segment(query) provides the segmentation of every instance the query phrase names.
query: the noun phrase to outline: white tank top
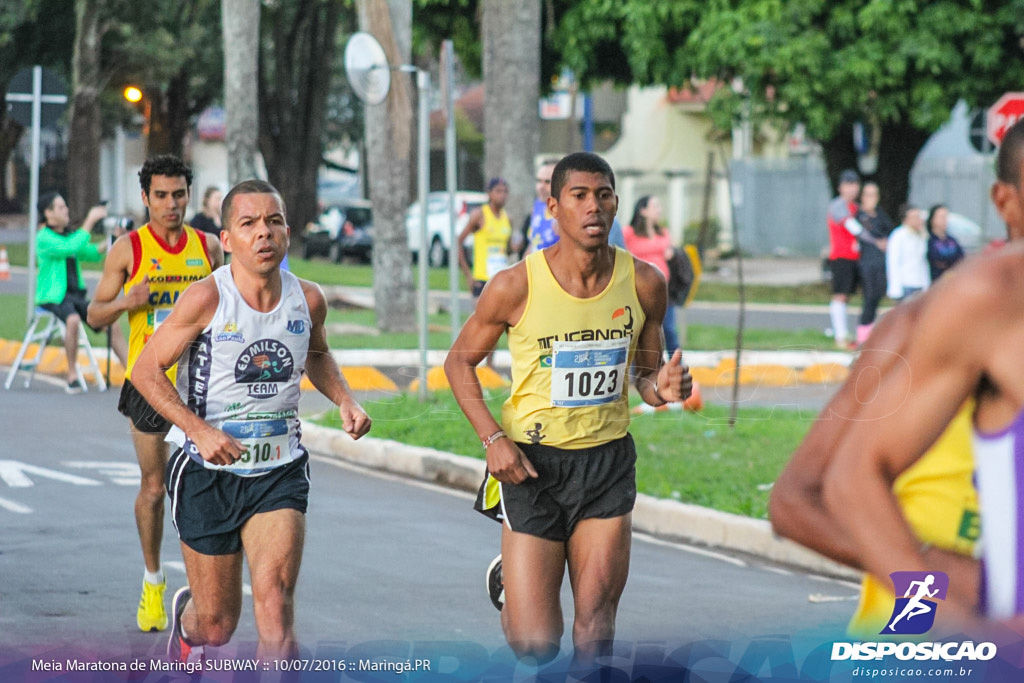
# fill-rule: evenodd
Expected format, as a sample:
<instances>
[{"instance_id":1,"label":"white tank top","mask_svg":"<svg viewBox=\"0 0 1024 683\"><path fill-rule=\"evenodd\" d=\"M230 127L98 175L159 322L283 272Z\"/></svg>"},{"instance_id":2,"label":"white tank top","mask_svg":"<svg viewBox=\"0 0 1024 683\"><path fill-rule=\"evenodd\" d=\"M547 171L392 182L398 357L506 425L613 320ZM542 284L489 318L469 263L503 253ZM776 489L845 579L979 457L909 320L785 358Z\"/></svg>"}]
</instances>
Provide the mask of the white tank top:
<instances>
[{"instance_id":1,"label":"white tank top","mask_svg":"<svg viewBox=\"0 0 1024 683\"><path fill-rule=\"evenodd\" d=\"M982 433L975 427L973 440L977 486L982 516L982 583L980 599L983 612L991 618L1006 619L1024 613L1024 568L1020 565L1024 557L1024 438L1024 410L1009 426L999 432Z\"/></svg>"},{"instance_id":2,"label":"white tank top","mask_svg":"<svg viewBox=\"0 0 1024 683\"><path fill-rule=\"evenodd\" d=\"M251 309L238 291L227 265L212 273L221 299L212 320L197 339L182 355L178 363L177 390L188 408L211 424L240 440L249 448L239 461L229 466L213 465L202 459L192 441L175 425L166 440L182 448L192 459L210 469L222 469L244 476L260 475L304 456L307 450L300 444L301 429L298 414L301 376L304 372L309 344L311 320L307 302L298 279L288 271L281 271L282 293L279 303L272 311L264 313Z\"/></svg>"}]
</instances>

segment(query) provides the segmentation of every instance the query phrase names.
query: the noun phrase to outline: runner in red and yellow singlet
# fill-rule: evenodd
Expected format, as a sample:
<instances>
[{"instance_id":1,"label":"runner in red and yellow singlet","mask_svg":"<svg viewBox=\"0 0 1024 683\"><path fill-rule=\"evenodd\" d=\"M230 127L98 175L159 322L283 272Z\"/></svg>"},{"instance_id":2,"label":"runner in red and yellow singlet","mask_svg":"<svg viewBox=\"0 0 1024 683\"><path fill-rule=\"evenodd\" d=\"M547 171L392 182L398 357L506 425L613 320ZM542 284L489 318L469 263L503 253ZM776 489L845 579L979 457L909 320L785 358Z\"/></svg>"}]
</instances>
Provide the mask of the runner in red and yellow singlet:
<instances>
[{"instance_id":1,"label":"runner in red and yellow singlet","mask_svg":"<svg viewBox=\"0 0 1024 683\"><path fill-rule=\"evenodd\" d=\"M141 487L135 503L135 514L145 566L143 589L137 612L137 624L142 631L166 629L168 621L162 598L167 584L160 565L160 548L162 540L164 499L163 475L169 455L164 439L171 425L133 387L130 380L132 368L144 345L188 285L208 275L223 263L223 252L216 236L197 232L184 224L192 178L192 170L175 156L161 155L147 160L139 173L143 202L150 214L150 221L138 230L122 236L111 247L100 282L88 310L89 323L95 327L105 326L116 322L123 313L128 312L130 328L128 368L119 403L120 412L130 418L132 438L141 471Z\"/></svg>"}]
</instances>

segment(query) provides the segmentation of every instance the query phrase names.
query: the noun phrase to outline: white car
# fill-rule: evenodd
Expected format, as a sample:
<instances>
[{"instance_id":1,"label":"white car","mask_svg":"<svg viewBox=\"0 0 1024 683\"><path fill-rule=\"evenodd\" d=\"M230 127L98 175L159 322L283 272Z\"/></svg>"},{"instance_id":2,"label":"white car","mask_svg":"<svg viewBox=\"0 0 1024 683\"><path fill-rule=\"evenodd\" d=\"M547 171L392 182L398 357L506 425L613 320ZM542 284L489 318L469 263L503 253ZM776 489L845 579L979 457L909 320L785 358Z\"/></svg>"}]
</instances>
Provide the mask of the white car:
<instances>
[{"instance_id":1,"label":"white car","mask_svg":"<svg viewBox=\"0 0 1024 683\"><path fill-rule=\"evenodd\" d=\"M428 264L432 267L440 267L447 264L451 246L450 214L449 209L449 194L445 192L430 192L427 198L427 216ZM455 196L456 221L455 232L456 239L466 224L472 211L488 202L488 194L481 192L458 191ZM419 203L415 202L408 209L406 215L407 244L415 260L418 256L420 241L420 210Z\"/></svg>"}]
</instances>

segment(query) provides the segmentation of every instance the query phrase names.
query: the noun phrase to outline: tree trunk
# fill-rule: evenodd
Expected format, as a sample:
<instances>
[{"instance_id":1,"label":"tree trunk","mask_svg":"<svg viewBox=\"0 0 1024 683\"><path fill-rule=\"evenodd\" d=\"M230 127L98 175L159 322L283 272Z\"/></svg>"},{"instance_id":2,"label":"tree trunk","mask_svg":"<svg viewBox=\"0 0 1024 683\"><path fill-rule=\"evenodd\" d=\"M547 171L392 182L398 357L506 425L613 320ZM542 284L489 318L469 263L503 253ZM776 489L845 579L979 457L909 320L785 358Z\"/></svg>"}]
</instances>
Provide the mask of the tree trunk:
<instances>
[{"instance_id":1,"label":"tree trunk","mask_svg":"<svg viewBox=\"0 0 1024 683\"><path fill-rule=\"evenodd\" d=\"M256 177L256 154L258 139L258 92L256 86L258 77L260 5L259 0L222 0L224 54L224 78L226 129L226 141L228 152L228 177L230 185Z\"/></svg>"},{"instance_id":2,"label":"tree trunk","mask_svg":"<svg viewBox=\"0 0 1024 683\"><path fill-rule=\"evenodd\" d=\"M368 105L365 117L367 160L369 171L369 195L373 203L374 219L374 289L377 326L386 332L416 330L416 304L405 225L405 214L410 202L410 185L416 161L412 147L413 101L411 78L406 74L393 72L390 93L382 105ZM410 62L412 8L410 0L358 0L360 27L374 36L382 45L392 68Z\"/></svg>"},{"instance_id":3,"label":"tree trunk","mask_svg":"<svg viewBox=\"0 0 1024 683\"><path fill-rule=\"evenodd\" d=\"M14 149L21 137L25 129L24 127L4 112L0 112L0 212L20 212L23 207L16 206L17 191L8 196L7 191L9 183L8 171L10 166L8 162Z\"/></svg>"},{"instance_id":4,"label":"tree trunk","mask_svg":"<svg viewBox=\"0 0 1024 683\"><path fill-rule=\"evenodd\" d=\"M484 123L485 143L484 165L486 177L503 176L508 182L510 194L507 209L514 226L519 226L532 209L534 181L534 160L539 148L538 110L541 43L541 3L536 0L483 0L482 29L483 73L485 85Z\"/></svg>"},{"instance_id":5,"label":"tree trunk","mask_svg":"<svg viewBox=\"0 0 1024 683\"><path fill-rule=\"evenodd\" d=\"M77 223L99 199L99 148L101 136L101 126L99 98L102 88L100 62L102 32L99 14L101 0L75 0L76 31L72 65L72 95L71 99L68 151L68 168L74 170L68 174L68 202L73 223Z\"/></svg>"},{"instance_id":6,"label":"tree trunk","mask_svg":"<svg viewBox=\"0 0 1024 683\"><path fill-rule=\"evenodd\" d=\"M842 171L849 169L858 170L857 154L853 142L853 129L852 124L842 124L831 138L821 142L825 161L827 178L832 190L832 196L836 196L838 192L838 179Z\"/></svg>"},{"instance_id":7,"label":"tree trunk","mask_svg":"<svg viewBox=\"0 0 1024 683\"><path fill-rule=\"evenodd\" d=\"M341 2L280 3L267 15L265 24L271 27L272 47L260 56L258 94L260 104L259 141L270 181L281 192L286 204L289 223L297 235L317 214L316 188L318 171L322 156L323 121Z\"/></svg>"},{"instance_id":8,"label":"tree trunk","mask_svg":"<svg viewBox=\"0 0 1024 683\"><path fill-rule=\"evenodd\" d=\"M169 79L165 89L148 89L145 96L149 99L149 133L147 139L147 156L162 154L171 154L183 159L184 153L184 142L193 109L188 83L188 72L184 69Z\"/></svg>"},{"instance_id":9,"label":"tree trunk","mask_svg":"<svg viewBox=\"0 0 1024 683\"><path fill-rule=\"evenodd\" d=\"M930 136L929 132L913 127L906 119L896 122L883 124L881 128L877 180L880 190L880 205L898 225L902 217L899 214L899 209L909 198L909 182L910 174L917 156Z\"/></svg>"}]
</instances>

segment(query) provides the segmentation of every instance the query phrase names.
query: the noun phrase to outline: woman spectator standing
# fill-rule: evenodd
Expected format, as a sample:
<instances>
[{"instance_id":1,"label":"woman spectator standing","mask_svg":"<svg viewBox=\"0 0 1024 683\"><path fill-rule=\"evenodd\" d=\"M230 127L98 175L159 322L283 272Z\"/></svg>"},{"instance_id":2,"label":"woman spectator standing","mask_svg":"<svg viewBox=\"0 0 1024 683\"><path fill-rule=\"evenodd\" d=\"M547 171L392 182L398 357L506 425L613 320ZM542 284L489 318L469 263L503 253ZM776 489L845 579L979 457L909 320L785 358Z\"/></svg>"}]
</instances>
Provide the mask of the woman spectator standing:
<instances>
[{"instance_id":1,"label":"woman spectator standing","mask_svg":"<svg viewBox=\"0 0 1024 683\"><path fill-rule=\"evenodd\" d=\"M668 262L674 252L670 237L666 229L659 223L662 213L662 207L657 197L647 195L642 197L636 202L631 223L623 228L623 233L626 249L637 258L655 265L662 273L668 283L670 276ZM670 357L680 345L676 324L676 307L669 303L663 322L663 329L665 340L665 350Z\"/></svg>"},{"instance_id":2,"label":"woman spectator standing","mask_svg":"<svg viewBox=\"0 0 1024 683\"><path fill-rule=\"evenodd\" d=\"M198 230L216 235L219 239L221 228L221 211L222 193L216 186L208 186L204 192L201 210L187 224Z\"/></svg>"},{"instance_id":3,"label":"woman spectator standing","mask_svg":"<svg viewBox=\"0 0 1024 683\"><path fill-rule=\"evenodd\" d=\"M930 272L930 277L933 282L949 269L964 258L964 251L958 241L947 232L949 211L947 206L939 203L931 208L927 222L928 236L927 256Z\"/></svg>"},{"instance_id":4,"label":"woman spectator standing","mask_svg":"<svg viewBox=\"0 0 1024 683\"><path fill-rule=\"evenodd\" d=\"M883 209L878 206L880 195L878 183L868 182L862 187L859 210L856 217L864 229L859 237L860 251L859 267L863 291L863 302L856 339L859 346L868 338L876 318L879 302L885 294L887 285L886 272L886 256L885 252L887 240L895 226Z\"/></svg>"},{"instance_id":5,"label":"woman spectator standing","mask_svg":"<svg viewBox=\"0 0 1024 683\"><path fill-rule=\"evenodd\" d=\"M931 281L927 258L928 238L924 223L923 212L912 205L907 204L902 211L903 223L893 231L888 241L886 253L888 292L890 298L901 301L922 290L927 289Z\"/></svg>"}]
</instances>

